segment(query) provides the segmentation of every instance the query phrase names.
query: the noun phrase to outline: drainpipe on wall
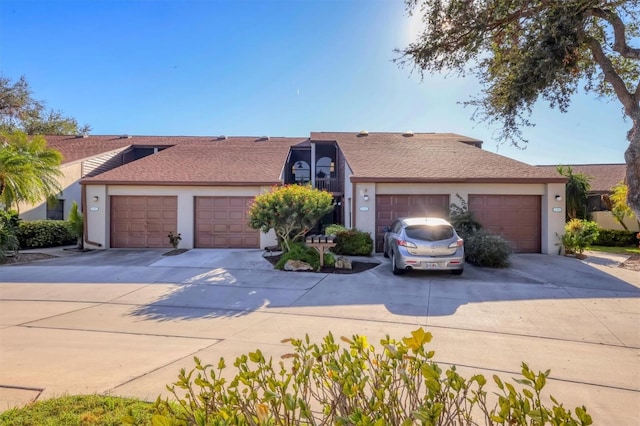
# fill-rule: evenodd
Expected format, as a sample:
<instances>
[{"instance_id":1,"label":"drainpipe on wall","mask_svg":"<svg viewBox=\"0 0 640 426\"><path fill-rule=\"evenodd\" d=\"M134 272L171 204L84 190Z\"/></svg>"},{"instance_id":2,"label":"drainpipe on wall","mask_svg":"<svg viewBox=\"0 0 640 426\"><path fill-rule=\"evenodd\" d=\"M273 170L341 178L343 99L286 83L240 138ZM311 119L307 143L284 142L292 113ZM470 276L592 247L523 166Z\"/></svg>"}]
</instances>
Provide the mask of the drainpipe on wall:
<instances>
[{"instance_id":1,"label":"drainpipe on wall","mask_svg":"<svg viewBox=\"0 0 640 426\"><path fill-rule=\"evenodd\" d=\"M92 245L99 247L103 247L101 243L91 241L86 238L88 235L88 221L87 208L86 185L82 184L81 201L83 217L83 235L84 243Z\"/></svg>"}]
</instances>

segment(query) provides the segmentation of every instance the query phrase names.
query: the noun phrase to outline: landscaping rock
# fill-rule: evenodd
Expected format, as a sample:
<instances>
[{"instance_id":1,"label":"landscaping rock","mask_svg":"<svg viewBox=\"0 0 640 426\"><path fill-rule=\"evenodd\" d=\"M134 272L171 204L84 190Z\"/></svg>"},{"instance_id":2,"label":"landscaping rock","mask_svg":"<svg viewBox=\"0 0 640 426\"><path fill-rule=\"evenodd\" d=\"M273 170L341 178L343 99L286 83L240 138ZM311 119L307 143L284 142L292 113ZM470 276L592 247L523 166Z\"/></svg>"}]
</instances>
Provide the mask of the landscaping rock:
<instances>
[{"instance_id":1,"label":"landscaping rock","mask_svg":"<svg viewBox=\"0 0 640 426\"><path fill-rule=\"evenodd\" d=\"M336 258L335 263L335 268L340 269L352 269L352 263L350 259L344 256L340 256Z\"/></svg>"},{"instance_id":2,"label":"landscaping rock","mask_svg":"<svg viewBox=\"0 0 640 426\"><path fill-rule=\"evenodd\" d=\"M297 260L288 260L285 264L283 269L286 271L312 271L314 270L312 266L305 262Z\"/></svg>"}]
</instances>

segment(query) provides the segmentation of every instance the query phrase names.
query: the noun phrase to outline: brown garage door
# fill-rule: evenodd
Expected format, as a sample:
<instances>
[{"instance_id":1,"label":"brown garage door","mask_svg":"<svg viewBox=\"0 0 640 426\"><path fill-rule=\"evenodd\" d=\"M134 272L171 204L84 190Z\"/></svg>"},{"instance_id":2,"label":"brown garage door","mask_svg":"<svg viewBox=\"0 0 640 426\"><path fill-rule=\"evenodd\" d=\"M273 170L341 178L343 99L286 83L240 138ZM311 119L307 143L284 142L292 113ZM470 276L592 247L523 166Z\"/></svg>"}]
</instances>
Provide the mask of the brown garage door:
<instances>
[{"instance_id":1,"label":"brown garage door","mask_svg":"<svg viewBox=\"0 0 640 426\"><path fill-rule=\"evenodd\" d=\"M248 212L254 197L195 197L195 247L200 248L259 248L260 240L260 232L248 227Z\"/></svg>"},{"instance_id":2,"label":"brown garage door","mask_svg":"<svg viewBox=\"0 0 640 426\"><path fill-rule=\"evenodd\" d=\"M417 217L431 216L444 218L448 218L449 195L376 195L376 251L380 253L383 249L383 229L391 224L397 217L402 217L419 216Z\"/></svg>"},{"instance_id":3,"label":"brown garage door","mask_svg":"<svg viewBox=\"0 0 640 426\"><path fill-rule=\"evenodd\" d=\"M177 232L177 197L173 196L111 196L111 221L110 225L111 235L110 239L112 248L148 248L171 247L168 237L169 232Z\"/></svg>"},{"instance_id":4,"label":"brown garage door","mask_svg":"<svg viewBox=\"0 0 640 426\"><path fill-rule=\"evenodd\" d=\"M487 229L493 233L501 235L510 242L515 252L520 253L540 253L541 249L541 197L534 195L469 195L469 208L475 215L477 220Z\"/></svg>"}]
</instances>

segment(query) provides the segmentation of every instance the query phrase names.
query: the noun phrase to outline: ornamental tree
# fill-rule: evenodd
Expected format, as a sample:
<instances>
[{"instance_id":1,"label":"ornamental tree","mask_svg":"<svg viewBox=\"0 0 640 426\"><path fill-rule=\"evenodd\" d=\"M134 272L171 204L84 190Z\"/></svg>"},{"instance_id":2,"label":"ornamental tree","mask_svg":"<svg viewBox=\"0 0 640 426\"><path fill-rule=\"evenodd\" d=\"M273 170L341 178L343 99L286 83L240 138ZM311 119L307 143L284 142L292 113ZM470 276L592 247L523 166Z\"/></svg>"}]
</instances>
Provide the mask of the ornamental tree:
<instances>
[{"instance_id":1,"label":"ornamental tree","mask_svg":"<svg viewBox=\"0 0 640 426\"><path fill-rule=\"evenodd\" d=\"M560 165L556 167L559 174L567 178L565 199L566 201L566 207L567 221L573 219L586 219L587 207L588 193L591 188L590 181L590 177L582 173L574 173L572 167Z\"/></svg>"},{"instance_id":2,"label":"ornamental tree","mask_svg":"<svg viewBox=\"0 0 640 426\"><path fill-rule=\"evenodd\" d=\"M402 55L395 61L415 66L422 73L446 71L462 76L468 72L475 73L483 87L480 96L465 103L476 107L477 116L482 120L500 123L502 128L499 138L519 146L526 143L520 128L533 125L528 119L534 104L541 99L563 112L567 110L572 97L582 85L587 92L619 100L624 113L633 123L627 135L629 145L625 153L628 192L627 201L636 216L640 216L640 48L631 45L638 42L639 30L640 0L405 0L408 11L420 13L425 26L417 40L404 49L396 51Z\"/></svg>"},{"instance_id":3,"label":"ornamental tree","mask_svg":"<svg viewBox=\"0 0 640 426\"><path fill-rule=\"evenodd\" d=\"M80 126L75 118L63 116L63 112L51 109L47 111L45 102L34 99L29 84L23 75L14 83L8 78L0 76L0 131L14 131L19 130L31 135L39 134L48 135L70 135L89 132L92 128L87 125Z\"/></svg>"},{"instance_id":4,"label":"ornamental tree","mask_svg":"<svg viewBox=\"0 0 640 426\"><path fill-rule=\"evenodd\" d=\"M286 253L290 248L289 243L303 236L326 214L333 210L333 198L330 193L314 189L309 186L297 185L289 185L280 187L274 187L270 192L259 195L255 198L249 213L250 217L249 224L252 228L260 230L265 233L273 229L278 239L283 245L283 249Z\"/></svg>"},{"instance_id":5,"label":"ornamental tree","mask_svg":"<svg viewBox=\"0 0 640 426\"><path fill-rule=\"evenodd\" d=\"M47 147L47 141L41 136L28 137L25 133L18 131L0 133L0 206L7 210L13 207L17 208L20 202L35 204L60 191L61 189L58 179L62 174L59 167L63 157L58 151Z\"/></svg>"}]
</instances>

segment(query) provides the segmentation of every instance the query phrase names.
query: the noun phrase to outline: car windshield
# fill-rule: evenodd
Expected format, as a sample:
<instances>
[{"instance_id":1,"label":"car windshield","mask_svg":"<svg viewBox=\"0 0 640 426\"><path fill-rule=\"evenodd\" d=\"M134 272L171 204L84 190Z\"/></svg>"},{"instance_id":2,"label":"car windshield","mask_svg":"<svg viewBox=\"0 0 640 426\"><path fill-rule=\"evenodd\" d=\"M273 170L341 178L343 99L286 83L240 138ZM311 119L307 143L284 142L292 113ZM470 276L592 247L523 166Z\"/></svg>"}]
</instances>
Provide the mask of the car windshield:
<instances>
[{"instance_id":1,"label":"car windshield","mask_svg":"<svg viewBox=\"0 0 640 426\"><path fill-rule=\"evenodd\" d=\"M416 225L414 226L405 227L405 231L408 238L426 241L435 241L449 239L453 237L454 233L452 226L442 225L433 226L421 225Z\"/></svg>"}]
</instances>

